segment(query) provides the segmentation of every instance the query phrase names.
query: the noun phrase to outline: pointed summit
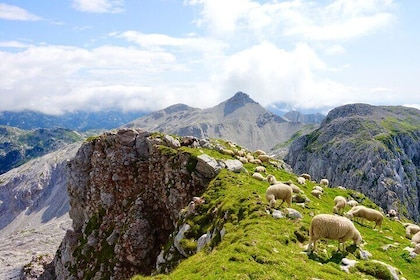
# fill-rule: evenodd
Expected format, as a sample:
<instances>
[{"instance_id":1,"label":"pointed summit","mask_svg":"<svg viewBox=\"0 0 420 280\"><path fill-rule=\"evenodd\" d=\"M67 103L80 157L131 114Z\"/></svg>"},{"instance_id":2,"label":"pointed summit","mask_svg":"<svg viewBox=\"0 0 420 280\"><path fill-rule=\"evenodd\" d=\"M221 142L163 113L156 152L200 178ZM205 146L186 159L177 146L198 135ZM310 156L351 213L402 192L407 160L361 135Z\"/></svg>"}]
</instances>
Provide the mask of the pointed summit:
<instances>
[{"instance_id":1,"label":"pointed summit","mask_svg":"<svg viewBox=\"0 0 420 280\"><path fill-rule=\"evenodd\" d=\"M241 92L237 92L233 97L224 102L224 114L225 116L246 105L247 104L258 104L245 93Z\"/></svg>"}]
</instances>

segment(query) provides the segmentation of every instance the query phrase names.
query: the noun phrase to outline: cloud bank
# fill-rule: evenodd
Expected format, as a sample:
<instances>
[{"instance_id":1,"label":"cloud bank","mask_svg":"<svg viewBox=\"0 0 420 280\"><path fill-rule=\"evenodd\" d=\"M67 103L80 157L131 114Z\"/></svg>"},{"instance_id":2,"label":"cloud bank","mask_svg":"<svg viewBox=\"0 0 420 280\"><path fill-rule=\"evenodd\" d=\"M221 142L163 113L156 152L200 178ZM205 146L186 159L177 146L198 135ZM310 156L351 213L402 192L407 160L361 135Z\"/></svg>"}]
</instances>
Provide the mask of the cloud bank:
<instances>
[{"instance_id":1,"label":"cloud bank","mask_svg":"<svg viewBox=\"0 0 420 280\"><path fill-rule=\"evenodd\" d=\"M364 87L339 80L351 67L344 58L348 53L347 45L387 29L395 23L396 4L390 0L330 1L326 4L312 1L268 1L262 2L247 0L184 0L184 9L192 8L197 12L190 24L199 32L186 32L177 36L161 33L146 33L140 30L111 31L102 35L106 43L92 47L47 44L43 43L25 44L18 41L0 41L0 47L6 47L8 51L0 51L0 110L34 109L55 114L75 110L97 110L109 107L119 107L126 110L157 110L175 103L184 103L194 107L207 108L225 100L238 91L246 92L261 105L274 108L284 103L293 109L326 111L336 106L355 102L400 104L401 92L385 87L378 91L378 86ZM124 1L97 0L93 1L75 0L71 6L78 11L90 13L124 13ZM10 9L17 11L14 20L38 20L37 16L17 7L0 4L0 17L10 19ZM414 93L405 95L404 103L416 106L417 100ZM343 57L340 63L331 63L331 57Z\"/></svg>"}]
</instances>

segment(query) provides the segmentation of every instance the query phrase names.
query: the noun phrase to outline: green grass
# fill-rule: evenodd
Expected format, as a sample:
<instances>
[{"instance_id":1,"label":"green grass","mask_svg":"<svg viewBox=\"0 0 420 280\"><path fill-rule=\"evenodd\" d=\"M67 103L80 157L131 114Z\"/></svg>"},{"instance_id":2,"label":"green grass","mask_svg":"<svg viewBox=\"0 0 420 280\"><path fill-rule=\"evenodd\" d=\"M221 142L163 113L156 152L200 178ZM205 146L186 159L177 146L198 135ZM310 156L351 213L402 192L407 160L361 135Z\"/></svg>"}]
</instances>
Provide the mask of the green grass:
<instances>
[{"instance_id":1,"label":"green grass","mask_svg":"<svg viewBox=\"0 0 420 280\"><path fill-rule=\"evenodd\" d=\"M223 170L210 184L203 196L206 203L198 207L196 215L187 216L182 222L190 224L191 228L185 235L185 239L181 242L191 252L191 256L174 265L171 273L151 276L134 276L134 280L147 279L314 279L375 279L379 277L388 278L388 270L371 260L378 260L397 268L407 280L420 278L419 259L411 259L403 248L410 245L410 241L405 236L405 228L398 222L385 218L381 231L372 229L373 223L354 223L362 235L365 242L363 249L369 251L372 255L369 260L360 260L357 248L348 241L345 252L337 252L337 241L325 240L318 241L317 251L309 255L303 247L308 244L308 230L312 216L321 213L332 213L333 200L336 195L355 198L364 205L377 208L375 204L362 194L351 190L342 190L327 187L321 200L314 197L309 192L316 183L309 183L301 188L311 201L303 208L295 204L291 207L302 213L304 218L300 220L276 219L267 213L268 206L264 196L268 183L255 180L251 176L255 167L253 164L244 164L248 172L234 173ZM194 243L203 233L216 233L212 243L194 255ZM274 174L279 181L291 180L296 183L296 175L268 165L267 173ZM358 260L358 265L351 269L351 273L345 273L340 267L342 257ZM205 152L214 157L220 158L225 157L214 151L183 148L183 152L201 153ZM385 251L382 246L392 244L391 248ZM224 229L226 233L221 239L220 233Z\"/></svg>"}]
</instances>

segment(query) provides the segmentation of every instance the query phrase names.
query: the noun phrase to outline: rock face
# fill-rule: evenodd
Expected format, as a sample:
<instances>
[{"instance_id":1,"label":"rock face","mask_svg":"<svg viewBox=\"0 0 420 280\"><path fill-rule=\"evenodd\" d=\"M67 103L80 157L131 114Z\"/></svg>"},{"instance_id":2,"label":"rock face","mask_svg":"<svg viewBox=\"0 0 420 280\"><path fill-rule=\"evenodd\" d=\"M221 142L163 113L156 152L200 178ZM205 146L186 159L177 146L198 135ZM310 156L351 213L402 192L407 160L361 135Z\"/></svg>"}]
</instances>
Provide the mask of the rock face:
<instances>
[{"instance_id":1,"label":"rock face","mask_svg":"<svg viewBox=\"0 0 420 280\"><path fill-rule=\"evenodd\" d=\"M327 178L334 187L339 185L362 192L385 210L394 209L400 214L413 219L419 222L420 172L420 110L399 106L374 106L363 104L353 104L336 108L331 111L318 129L307 135L302 136L293 142L285 160L293 169L295 173L310 173L313 179L318 181L322 178Z\"/></svg>"},{"instance_id":2,"label":"rock face","mask_svg":"<svg viewBox=\"0 0 420 280\"><path fill-rule=\"evenodd\" d=\"M123 129L113 133L108 133L84 143L73 160L68 163L68 190L70 202L70 216L73 221L73 230L68 231L55 257L55 271L58 279L126 279L135 274L150 274L155 267L156 260L163 245L167 243L169 236L175 228L180 210L188 205L192 198L201 194L217 171L218 165L211 173L206 161L180 148L182 143L173 137L154 134L139 130ZM199 140L190 142L196 144Z\"/></svg>"},{"instance_id":3,"label":"rock face","mask_svg":"<svg viewBox=\"0 0 420 280\"><path fill-rule=\"evenodd\" d=\"M82 143L78 142L67 146L60 150L30 161L1 175L0 176L0 279L18 279L23 265L27 264L33 258L37 259L41 255L52 254L56 251L67 229L71 227L71 223L68 213L69 208L68 197L66 190L66 161L74 156Z\"/></svg>"},{"instance_id":4,"label":"rock face","mask_svg":"<svg viewBox=\"0 0 420 280\"><path fill-rule=\"evenodd\" d=\"M124 126L126 127L147 129L145 130L186 136L190 135L199 138L206 138L206 137L230 140L249 149L261 149L269 151L277 144L288 141L293 134L297 133L304 134L309 132L318 127L318 124L307 124L300 122L291 121L270 112L253 100L246 94L242 92L238 92L234 96L214 107L202 110L203 109L193 108L183 104L178 104L142 117Z\"/></svg>"}]
</instances>

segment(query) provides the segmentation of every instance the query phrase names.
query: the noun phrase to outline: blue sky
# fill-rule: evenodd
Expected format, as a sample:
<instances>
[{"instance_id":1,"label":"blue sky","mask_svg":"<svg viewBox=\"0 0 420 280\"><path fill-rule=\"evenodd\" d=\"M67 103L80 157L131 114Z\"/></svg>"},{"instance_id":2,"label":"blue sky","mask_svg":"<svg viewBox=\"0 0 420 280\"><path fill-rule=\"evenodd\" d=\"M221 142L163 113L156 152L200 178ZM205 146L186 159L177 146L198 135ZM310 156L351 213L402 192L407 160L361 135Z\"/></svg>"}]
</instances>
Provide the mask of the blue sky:
<instances>
[{"instance_id":1,"label":"blue sky","mask_svg":"<svg viewBox=\"0 0 420 280\"><path fill-rule=\"evenodd\" d=\"M31 109L53 114L76 110L96 110L113 107L129 110L157 110L176 103L181 103L200 108L212 107L234 95L238 91L246 92L251 98L270 109L288 108L305 112L310 111L326 112L336 106L359 102L377 105L404 105L420 108L420 60L419 1L367 0L291 1L213 0L79 0L57 1L48 0L0 1L0 110L14 110Z\"/></svg>"}]
</instances>

